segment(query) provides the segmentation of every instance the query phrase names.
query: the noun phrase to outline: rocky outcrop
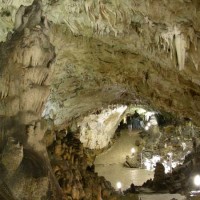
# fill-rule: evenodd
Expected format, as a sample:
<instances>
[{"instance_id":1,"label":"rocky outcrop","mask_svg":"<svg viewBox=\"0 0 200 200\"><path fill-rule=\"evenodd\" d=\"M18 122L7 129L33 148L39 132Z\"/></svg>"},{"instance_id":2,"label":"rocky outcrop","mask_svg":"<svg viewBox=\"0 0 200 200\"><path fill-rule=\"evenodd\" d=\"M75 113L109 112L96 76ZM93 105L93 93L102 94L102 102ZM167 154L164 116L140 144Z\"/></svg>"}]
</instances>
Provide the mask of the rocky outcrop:
<instances>
[{"instance_id":1,"label":"rocky outcrop","mask_svg":"<svg viewBox=\"0 0 200 200\"><path fill-rule=\"evenodd\" d=\"M161 190L166 188L164 180L165 180L165 169L163 165L161 164L163 163L158 163L160 162L156 163L155 170L155 172L153 182L153 186L155 190Z\"/></svg>"}]
</instances>

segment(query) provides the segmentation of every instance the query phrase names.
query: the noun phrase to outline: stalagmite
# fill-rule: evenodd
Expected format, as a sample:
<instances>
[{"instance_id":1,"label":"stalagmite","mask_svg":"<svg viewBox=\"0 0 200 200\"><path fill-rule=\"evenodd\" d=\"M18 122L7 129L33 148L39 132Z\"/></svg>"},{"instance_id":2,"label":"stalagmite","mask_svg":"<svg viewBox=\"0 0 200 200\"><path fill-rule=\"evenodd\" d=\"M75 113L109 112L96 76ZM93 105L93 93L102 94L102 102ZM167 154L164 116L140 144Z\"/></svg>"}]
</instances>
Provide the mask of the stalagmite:
<instances>
[{"instance_id":1,"label":"stalagmite","mask_svg":"<svg viewBox=\"0 0 200 200\"><path fill-rule=\"evenodd\" d=\"M0 102L1 112L1 121L5 120L6 123L1 123L0 126L1 133L5 132L5 138L2 142L2 158L0 161L1 166L3 166L5 170L2 172L1 177L14 196L18 199L27 199L27 194L29 194L28 199L41 199L45 194L45 199L49 188L50 183L59 200L61 199L62 194L53 174L51 168L49 160L47 156L46 147L43 139L46 129L46 125L41 120L41 116L44 103L47 99L49 94L49 86L45 81L51 73L49 64L55 57L54 48L47 35L43 32L42 27L38 28L35 27L42 24L41 7L41 1L35 0L31 6L21 6L16 14L15 29L9 40L0 46L0 50L4 52L1 59L0 82L0 86L1 98ZM23 187L27 184L30 187ZM20 180L19 182L15 180Z\"/></svg>"}]
</instances>

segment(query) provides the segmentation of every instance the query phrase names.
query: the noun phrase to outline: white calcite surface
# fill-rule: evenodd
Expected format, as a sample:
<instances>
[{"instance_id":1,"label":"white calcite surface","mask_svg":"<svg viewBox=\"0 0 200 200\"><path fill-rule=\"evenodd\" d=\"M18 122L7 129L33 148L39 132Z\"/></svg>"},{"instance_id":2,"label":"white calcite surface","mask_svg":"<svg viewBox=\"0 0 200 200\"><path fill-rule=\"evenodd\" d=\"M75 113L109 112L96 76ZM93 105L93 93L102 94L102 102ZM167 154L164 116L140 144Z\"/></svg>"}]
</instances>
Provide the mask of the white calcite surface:
<instances>
[{"instance_id":1,"label":"white calcite surface","mask_svg":"<svg viewBox=\"0 0 200 200\"><path fill-rule=\"evenodd\" d=\"M83 121L79 123L80 129L80 141L83 143L84 147L87 147L91 149L100 149L106 147L109 143L114 134L117 127L122 118L122 114L126 111L127 106L118 106L112 109L110 108L104 110L99 114L92 114L88 116L84 117Z\"/></svg>"}]
</instances>

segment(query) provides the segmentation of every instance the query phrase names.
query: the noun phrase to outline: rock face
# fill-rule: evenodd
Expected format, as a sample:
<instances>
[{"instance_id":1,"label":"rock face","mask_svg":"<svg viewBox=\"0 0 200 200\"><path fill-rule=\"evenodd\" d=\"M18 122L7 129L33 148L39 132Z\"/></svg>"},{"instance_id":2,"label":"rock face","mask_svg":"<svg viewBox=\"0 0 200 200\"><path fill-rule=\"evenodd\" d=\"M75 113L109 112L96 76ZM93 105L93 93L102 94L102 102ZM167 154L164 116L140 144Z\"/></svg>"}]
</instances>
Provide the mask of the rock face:
<instances>
[{"instance_id":1,"label":"rock face","mask_svg":"<svg viewBox=\"0 0 200 200\"><path fill-rule=\"evenodd\" d=\"M54 120L56 124L61 124L72 119L86 114L102 107L107 107L108 104L123 103L144 103L179 115L192 117L195 122L198 123L199 113L199 72L198 67L199 61L198 57L199 51L199 3L196 1L182 1L172 2L165 0L158 2L147 1L135 2L129 0L125 2L112 0L108 2L104 1L51 1L45 0L44 5L45 13L48 18L52 20L51 31L51 40L56 48L57 59L55 63L56 67L55 78L52 84L52 90L44 114L45 116L49 115ZM22 3L28 3L28 1L22 0L17 3L13 1L8 2L9 5L18 6Z\"/></svg>"},{"instance_id":2,"label":"rock face","mask_svg":"<svg viewBox=\"0 0 200 200\"><path fill-rule=\"evenodd\" d=\"M179 90L185 89L182 97L190 97L191 102L197 98L198 100L198 79L199 73L192 68L194 63L198 64L198 38L199 23L198 19L199 13L199 2L180 1L169 4L167 0L161 2L143 1L136 3L129 1L125 3L112 0L108 2L104 1L94 2L89 0L77 2L71 1L49 1L45 0L44 5L45 13L57 26L52 25L51 33L51 40L55 43L58 56L56 63L59 67L55 69L57 76L52 85L58 87L55 96L61 93L60 99L65 91L69 98L64 101L59 102L70 112L74 109L66 107L74 101L79 101L85 91L90 92L87 96L91 105L91 98L97 94L97 98L92 101L96 102L100 98L96 106L100 106L100 100L108 104L108 100L117 101L131 102L129 98L136 92L143 94L147 92L146 96L157 103L156 97L161 96L161 102L170 92L182 94ZM42 14L40 1L35 1L32 7L21 6L16 15L16 20L13 20L14 11L14 7L18 8L22 4L26 5L33 1L26 0L16 1L1 1L2 13L2 17L9 19L14 22L14 28L18 33L23 30L28 37L29 31L23 27L33 27L43 21L42 27L47 28L48 23L45 22L45 18ZM45 36L37 31L41 38L35 41L36 33L32 33L28 40L22 44L24 48L18 48L19 44L12 39L10 43L15 48L10 56L14 56L13 61L26 67L30 64L34 66L39 65L45 65L51 60L46 53L37 47L37 45L32 45L30 49L26 48L33 41L36 43L43 41L42 45L44 49L49 47L45 42ZM39 83L45 79L45 73L40 73L40 71L34 71L34 76L28 75L26 76L37 77ZM6 95L7 78L2 79L2 96ZM72 31L72 34L64 27L59 24L65 20L67 27ZM173 61L177 57L176 63L181 72L173 68ZM66 17L69 17L70 23L66 23ZM174 93L173 100L179 98ZM155 92L154 96L148 95L152 92ZM13 13L9 6L13 5ZM133 93L127 89L134 89ZM175 108L179 111L179 104ZM164 97L158 89L162 90ZM159 12L154 12L159 7ZM6 78L6 73L1 76ZM90 31L86 31L86 25ZM93 38L87 38L93 34ZM181 104L183 100L176 102ZM187 46L184 53L183 48ZM87 102L83 97L81 100ZM78 12L80 15L73 15ZM8 39L12 35L8 34ZM2 51L2 56L6 53ZM173 83L177 83L173 88ZM97 88L102 91L97 92ZM101 97L101 93L106 95ZM72 102L68 102L71 97ZM79 108L79 113L83 110ZM34 19L32 14L36 15ZM194 58L195 63L190 56ZM62 8L67 11L63 12ZM54 12L56 8L58 12ZM172 53L172 61L170 56ZM5 27L6 23L1 28ZM96 94L90 97L91 94ZM75 34L81 35L80 37ZM74 112L71 117L76 113Z\"/></svg>"}]
</instances>

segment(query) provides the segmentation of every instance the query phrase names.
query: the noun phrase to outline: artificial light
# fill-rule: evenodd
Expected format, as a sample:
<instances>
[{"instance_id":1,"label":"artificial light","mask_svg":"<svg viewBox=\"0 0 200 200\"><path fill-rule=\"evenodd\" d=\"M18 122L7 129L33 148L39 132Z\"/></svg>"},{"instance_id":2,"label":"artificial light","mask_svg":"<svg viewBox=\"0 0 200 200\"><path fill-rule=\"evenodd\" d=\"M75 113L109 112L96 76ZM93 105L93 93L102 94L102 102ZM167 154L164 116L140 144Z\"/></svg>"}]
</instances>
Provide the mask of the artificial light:
<instances>
[{"instance_id":1,"label":"artificial light","mask_svg":"<svg viewBox=\"0 0 200 200\"><path fill-rule=\"evenodd\" d=\"M136 151L135 148L131 148L131 152L133 155Z\"/></svg>"},{"instance_id":2,"label":"artificial light","mask_svg":"<svg viewBox=\"0 0 200 200\"><path fill-rule=\"evenodd\" d=\"M200 186L200 175L196 175L194 178L194 183L196 186Z\"/></svg>"},{"instance_id":3,"label":"artificial light","mask_svg":"<svg viewBox=\"0 0 200 200\"><path fill-rule=\"evenodd\" d=\"M122 185L121 182L117 182L116 187L117 185L117 189L121 189Z\"/></svg>"}]
</instances>

